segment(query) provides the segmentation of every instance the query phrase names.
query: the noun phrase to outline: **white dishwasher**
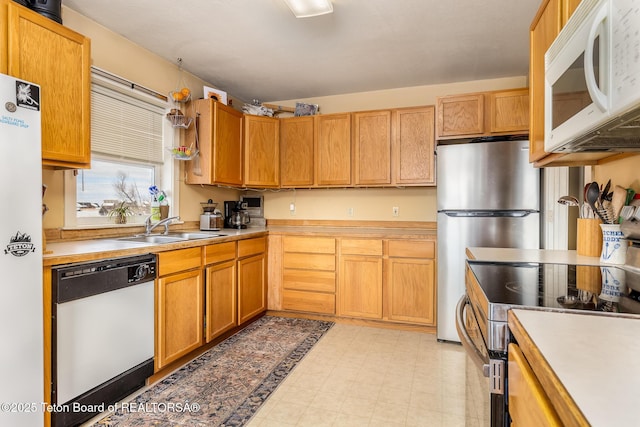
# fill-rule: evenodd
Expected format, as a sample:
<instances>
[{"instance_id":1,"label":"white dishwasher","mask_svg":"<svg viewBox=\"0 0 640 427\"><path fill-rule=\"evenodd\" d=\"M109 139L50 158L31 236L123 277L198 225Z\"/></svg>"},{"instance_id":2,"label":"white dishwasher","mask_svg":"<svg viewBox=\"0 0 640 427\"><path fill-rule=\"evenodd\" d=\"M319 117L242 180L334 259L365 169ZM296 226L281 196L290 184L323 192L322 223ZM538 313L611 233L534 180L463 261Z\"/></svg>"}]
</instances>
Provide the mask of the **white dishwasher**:
<instances>
[{"instance_id":1,"label":"white dishwasher","mask_svg":"<svg viewBox=\"0 0 640 427\"><path fill-rule=\"evenodd\" d=\"M144 255L85 263L69 264L52 268L52 402L55 406L52 416L52 426L75 426L89 419L108 407L145 385L146 379L154 373L154 281L156 277L156 255Z\"/></svg>"}]
</instances>

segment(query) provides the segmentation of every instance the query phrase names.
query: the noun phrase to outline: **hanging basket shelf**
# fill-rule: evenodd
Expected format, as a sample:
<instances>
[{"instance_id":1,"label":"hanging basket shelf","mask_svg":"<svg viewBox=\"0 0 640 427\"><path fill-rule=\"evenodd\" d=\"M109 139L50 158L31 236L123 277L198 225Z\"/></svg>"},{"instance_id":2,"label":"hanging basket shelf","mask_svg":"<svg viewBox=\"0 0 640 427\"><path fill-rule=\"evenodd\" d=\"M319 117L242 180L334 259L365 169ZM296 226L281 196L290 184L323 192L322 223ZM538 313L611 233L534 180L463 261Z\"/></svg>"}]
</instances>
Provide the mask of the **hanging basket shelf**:
<instances>
[{"instance_id":1,"label":"hanging basket shelf","mask_svg":"<svg viewBox=\"0 0 640 427\"><path fill-rule=\"evenodd\" d=\"M188 92L180 90L176 90L178 91L173 91L169 93L169 97L173 102L177 103L181 103L183 104L188 102L191 101L191 95L190 91Z\"/></svg>"},{"instance_id":2,"label":"hanging basket shelf","mask_svg":"<svg viewBox=\"0 0 640 427\"><path fill-rule=\"evenodd\" d=\"M171 122L173 127L183 128L188 129L193 121L193 118L188 116L171 114L167 114L166 116L169 121Z\"/></svg>"},{"instance_id":3,"label":"hanging basket shelf","mask_svg":"<svg viewBox=\"0 0 640 427\"><path fill-rule=\"evenodd\" d=\"M176 160L184 161L191 160L197 156L199 152L197 149L193 149L189 147L181 146L182 147L166 148L171 154L172 157Z\"/></svg>"}]
</instances>

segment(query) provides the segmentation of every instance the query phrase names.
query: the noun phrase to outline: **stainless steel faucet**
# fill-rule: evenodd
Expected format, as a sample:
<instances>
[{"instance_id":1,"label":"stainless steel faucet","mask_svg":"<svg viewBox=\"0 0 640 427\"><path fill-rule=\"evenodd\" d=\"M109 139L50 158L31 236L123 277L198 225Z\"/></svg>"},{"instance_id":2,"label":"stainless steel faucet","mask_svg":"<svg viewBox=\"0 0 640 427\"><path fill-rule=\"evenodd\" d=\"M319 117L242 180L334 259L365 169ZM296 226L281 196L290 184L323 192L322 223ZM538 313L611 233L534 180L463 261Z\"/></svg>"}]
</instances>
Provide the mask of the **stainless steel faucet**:
<instances>
[{"instance_id":1,"label":"stainless steel faucet","mask_svg":"<svg viewBox=\"0 0 640 427\"><path fill-rule=\"evenodd\" d=\"M178 220L181 218L178 216L170 217L163 219L158 222L154 224L151 223L151 215L146 218L145 223L145 235L149 235L155 228L161 225L165 227L163 234L168 234L169 229L169 225L172 220Z\"/></svg>"}]
</instances>

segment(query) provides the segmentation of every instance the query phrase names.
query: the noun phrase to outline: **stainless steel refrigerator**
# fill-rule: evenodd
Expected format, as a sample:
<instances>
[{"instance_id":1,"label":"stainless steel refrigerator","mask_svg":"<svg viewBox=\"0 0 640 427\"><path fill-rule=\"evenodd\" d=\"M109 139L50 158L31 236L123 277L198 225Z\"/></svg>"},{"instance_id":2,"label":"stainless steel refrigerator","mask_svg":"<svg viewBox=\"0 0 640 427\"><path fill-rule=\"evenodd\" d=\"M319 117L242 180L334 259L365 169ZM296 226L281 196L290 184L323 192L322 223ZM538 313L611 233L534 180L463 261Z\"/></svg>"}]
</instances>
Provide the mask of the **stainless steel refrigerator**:
<instances>
[{"instance_id":1,"label":"stainless steel refrigerator","mask_svg":"<svg viewBox=\"0 0 640 427\"><path fill-rule=\"evenodd\" d=\"M540 172L529 163L528 156L529 142L524 140L507 140L503 141L488 141L442 145L437 146L437 212L438 272L437 336L439 340L460 342L455 327L455 311L456 303L464 293L466 247L493 247L538 249L540 240Z\"/></svg>"}]
</instances>

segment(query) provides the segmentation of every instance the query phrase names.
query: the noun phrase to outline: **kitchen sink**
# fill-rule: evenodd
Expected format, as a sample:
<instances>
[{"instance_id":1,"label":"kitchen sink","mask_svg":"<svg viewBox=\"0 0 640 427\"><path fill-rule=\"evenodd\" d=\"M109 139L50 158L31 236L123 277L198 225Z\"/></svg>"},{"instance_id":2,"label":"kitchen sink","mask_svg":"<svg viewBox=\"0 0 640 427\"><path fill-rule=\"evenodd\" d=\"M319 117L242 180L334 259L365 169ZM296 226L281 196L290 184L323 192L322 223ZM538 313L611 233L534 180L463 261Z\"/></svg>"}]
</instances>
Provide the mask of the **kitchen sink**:
<instances>
[{"instance_id":1,"label":"kitchen sink","mask_svg":"<svg viewBox=\"0 0 640 427\"><path fill-rule=\"evenodd\" d=\"M150 236L142 235L138 235L134 236L130 236L117 239L123 241L139 242L152 243L173 243L188 240L184 238L174 237L164 235L148 235Z\"/></svg>"},{"instance_id":2,"label":"kitchen sink","mask_svg":"<svg viewBox=\"0 0 640 427\"><path fill-rule=\"evenodd\" d=\"M142 235L137 235L118 238L118 240L123 241L153 243L159 244L164 243L174 243L184 241L202 239L226 236L223 234L201 233L193 232L173 232L165 235L164 234Z\"/></svg>"},{"instance_id":3,"label":"kitchen sink","mask_svg":"<svg viewBox=\"0 0 640 427\"><path fill-rule=\"evenodd\" d=\"M170 232L165 236L189 240L211 238L225 236L224 234L205 233L191 232Z\"/></svg>"}]
</instances>

